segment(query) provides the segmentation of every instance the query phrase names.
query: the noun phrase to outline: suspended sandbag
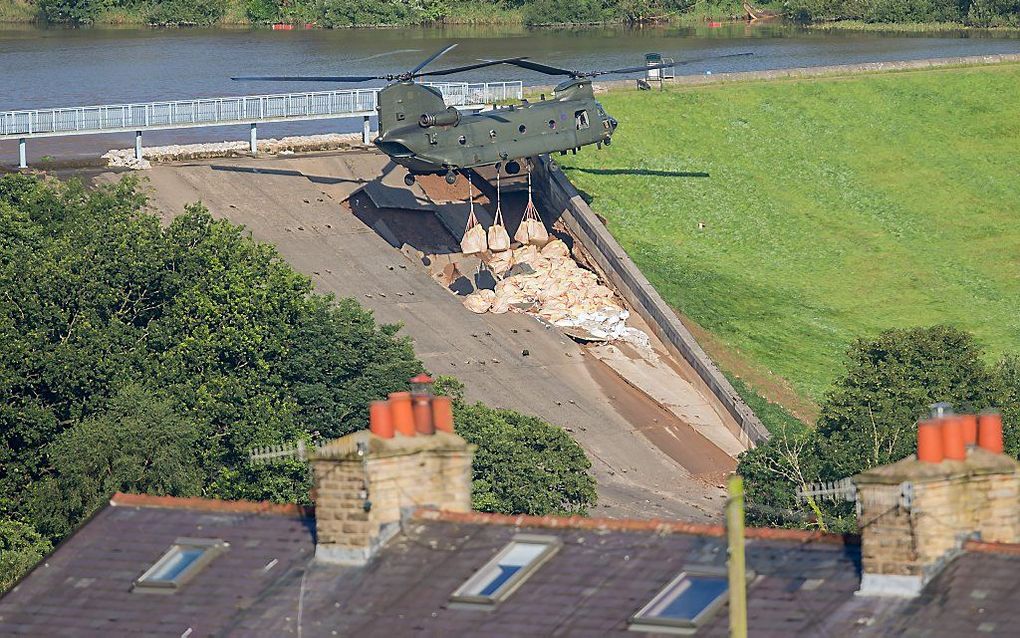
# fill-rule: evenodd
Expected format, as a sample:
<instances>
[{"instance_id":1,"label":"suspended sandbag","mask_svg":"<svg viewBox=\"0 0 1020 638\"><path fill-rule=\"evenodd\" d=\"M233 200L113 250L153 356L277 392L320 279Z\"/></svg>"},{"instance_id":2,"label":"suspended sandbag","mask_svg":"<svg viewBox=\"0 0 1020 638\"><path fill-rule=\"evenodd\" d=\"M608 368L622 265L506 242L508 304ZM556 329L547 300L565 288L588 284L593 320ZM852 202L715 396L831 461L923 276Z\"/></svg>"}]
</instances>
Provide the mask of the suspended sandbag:
<instances>
[{"instance_id":1,"label":"suspended sandbag","mask_svg":"<svg viewBox=\"0 0 1020 638\"><path fill-rule=\"evenodd\" d=\"M461 246L463 254L475 254L487 251L487 241L485 229L475 220L473 214L469 219L475 221L474 225L469 224L468 228L465 232L461 242Z\"/></svg>"},{"instance_id":2,"label":"suspended sandbag","mask_svg":"<svg viewBox=\"0 0 1020 638\"><path fill-rule=\"evenodd\" d=\"M469 214L464 234L461 241L461 246L463 254L473 254L485 252L488 249L485 229L480 225L474 213L473 206L473 192L471 188L471 181L468 177L469 197Z\"/></svg>"},{"instance_id":3,"label":"suspended sandbag","mask_svg":"<svg viewBox=\"0 0 1020 638\"><path fill-rule=\"evenodd\" d=\"M536 246L544 246L549 240L549 235L541 219L537 217L537 212L536 214L536 218L529 221L530 226L528 231L529 235L529 243Z\"/></svg>"},{"instance_id":4,"label":"suspended sandbag","mask_svg":"<svg viewBox=\"0 0 1020 638\"><path fill-rule=\"evenodd\" d=\"M522 219L514 236L514 240L522 244L526 245L530 244L530 228L528 219Z\"/></svg>"},{"instance_id":5,"label":"suspended sandbag","mask_svg":"<svg viewBox=\"0 0 1020 638\"><path fill-rule=\"evenodd\" d=\"M488 229L487 237L489 250L496 252L507 251L510 247L510 238L506 230L501 209L501 202L500 171L498 167L496 172L497 182L497 203L494 222L492 226Z\"/></svg>"},{"instance_id":6,"label":"suspended sandbag","mask_svg":"<svg viewBox=\"0 0 1020 638\"><path fill-rule=\"evenodd\" d=\"M529 166L528 177L528 200L521 226L525 229L522 233L520 226L514 238L523 243L539 246L544 246L549 240L549 235L543 223L533 202L532 194L531 175L531 170Z\"/></svg>"}]
</instances>

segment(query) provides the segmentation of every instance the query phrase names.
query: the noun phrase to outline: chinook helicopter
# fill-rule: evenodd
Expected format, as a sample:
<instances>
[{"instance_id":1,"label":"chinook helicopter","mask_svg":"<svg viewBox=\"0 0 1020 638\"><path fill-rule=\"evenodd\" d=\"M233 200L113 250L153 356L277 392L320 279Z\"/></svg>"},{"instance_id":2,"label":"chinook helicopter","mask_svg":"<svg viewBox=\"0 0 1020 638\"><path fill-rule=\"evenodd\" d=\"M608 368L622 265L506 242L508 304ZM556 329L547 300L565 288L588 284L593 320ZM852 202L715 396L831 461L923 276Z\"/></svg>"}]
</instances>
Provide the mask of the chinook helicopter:
<instances>
[{"instance_id":1,"label":"chinook helicopter","mask_svg":"<svg viewBox=\"0 0 1020 638\"><path fill-rule=\"evenodd\" d=\"M609 145L618 124L594 97L592 78L603 75L629 73L671 67L673 63L636 66L610 70L582 72L533 62L524 57L491 60L435 71L424 71L425 67L458 45L452 44L434 54L409 71L398 74L371 76L272 76L236 77L232 80L311 81L352 83L381 79L391 82L378 93L379 134L373 143L394 161L408 170L404 183L411 186L417 175L443 174L449 183L454 184L458 174L467 169L494 165L509 175L521 172L521 160L547 153L575 151L585 145ZM500 64L507 64L551 75L570 77L555 87L552 99L511 105L464 115L454 106L447 107L439 90L414 82L419 77L448 75Z\"/></svg>"}]
</instances>

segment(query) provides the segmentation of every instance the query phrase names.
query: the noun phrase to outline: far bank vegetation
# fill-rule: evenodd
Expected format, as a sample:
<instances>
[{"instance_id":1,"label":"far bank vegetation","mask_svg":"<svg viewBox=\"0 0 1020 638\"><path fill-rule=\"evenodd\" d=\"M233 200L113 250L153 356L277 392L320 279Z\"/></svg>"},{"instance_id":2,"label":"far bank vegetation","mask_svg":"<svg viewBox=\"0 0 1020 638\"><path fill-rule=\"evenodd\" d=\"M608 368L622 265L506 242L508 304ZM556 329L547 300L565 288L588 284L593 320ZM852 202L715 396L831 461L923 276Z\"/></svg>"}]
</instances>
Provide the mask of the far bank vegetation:
<instances>
[{"instance_id":1,"label":"far bank vegetation","mask_svg":"<svg viewBox=\"0 0 1020 638\"><path fill-rule=\"evenodd\" d=\"M266 25L275 23L306 24L328 28L449 24L521 24L530 26L665 22L683 22L739 18L745 13L739 0L270 0L0 0L0 22L38 22L75 25L108 24L147 24L158 26ZM884 25L896 25L900 28L940 29L965 27L1020 27L1020 0L761 0L751 3L769 14L804 23L843 25L858 29L880 28Z\"/></svg>"}]
</instances>

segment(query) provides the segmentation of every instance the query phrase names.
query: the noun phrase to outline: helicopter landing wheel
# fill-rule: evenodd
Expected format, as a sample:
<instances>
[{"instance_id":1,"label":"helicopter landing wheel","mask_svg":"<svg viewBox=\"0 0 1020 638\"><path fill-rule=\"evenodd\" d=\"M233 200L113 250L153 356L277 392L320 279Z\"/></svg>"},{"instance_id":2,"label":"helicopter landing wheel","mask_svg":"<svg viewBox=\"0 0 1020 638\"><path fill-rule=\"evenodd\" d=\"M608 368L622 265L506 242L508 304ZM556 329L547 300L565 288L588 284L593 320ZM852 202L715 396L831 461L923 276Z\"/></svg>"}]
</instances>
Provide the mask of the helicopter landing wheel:
<instances>
[{"instance_id":1,"label":"helicopter landing wheel","mask_svg":"<svg viewBox=\"0 0 1020 638\"><path fill-rule=\"evenodd\" d=\"M505 173L512 175L518 174L521 170L521 166L519 162L515 160L511 160L505 164Z\"/></svg>"},{"instance_id":2,"label":"helicopter landing wheel","mask_svg":"<svg viewBox=\"0 0 1020 638\"><path fill-rule=\"evenodd\" d=\"M415 177L412 173L408 173L403 177L405 185L409 187L414 185L416 181Z\"/></svg>"},{"instance_id":3,"label":"helicopter landing wheel","mask_svg":"<svg viewBox=\"0 0 1020 638\"><path fill-rule=\"evenodd\" d=\"M447 172L445 176L445 180L448 184L452 185L456 183L457 179L457 174L452 170Z\"/></svg>"}]
</instances>

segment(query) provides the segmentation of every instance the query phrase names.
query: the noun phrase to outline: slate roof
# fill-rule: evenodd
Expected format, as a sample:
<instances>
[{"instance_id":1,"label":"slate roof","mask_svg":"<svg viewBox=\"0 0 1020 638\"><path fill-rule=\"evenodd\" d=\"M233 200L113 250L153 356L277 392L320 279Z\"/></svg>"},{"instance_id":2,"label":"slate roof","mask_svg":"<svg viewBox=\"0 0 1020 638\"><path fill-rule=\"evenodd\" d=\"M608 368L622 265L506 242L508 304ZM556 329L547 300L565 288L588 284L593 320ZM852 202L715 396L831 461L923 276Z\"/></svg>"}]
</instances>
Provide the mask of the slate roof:
<instances>
[{"instance_id":1,"label":"slate roof","mask_svg":"<svg viewBox=\"0 0 1020 638\"><path fill-rule=\"evenodd\" d=\"M314 561L314 521L295 508L120 495L0 601L0 635L63 636L298 636L642 636L628 629L628 619L687 565L725 565L725 540L719 527L674 523L418 512L364 568L332 566ZM1020 624L1020 547L972 543L918 597L912 600L858 596L860 551L853 539L787 530L748 530L747 560L756 577L747 591L751 636L1007 636ZM519 532L557 535L564 545L510 596L490 612L450 606L450 594ZM231 547L173 595L131 594L131 584L180 536L221 538ZM725 606L697 631L697 636L726 636L729 628Z\"/></svg>"}]
</instances>

